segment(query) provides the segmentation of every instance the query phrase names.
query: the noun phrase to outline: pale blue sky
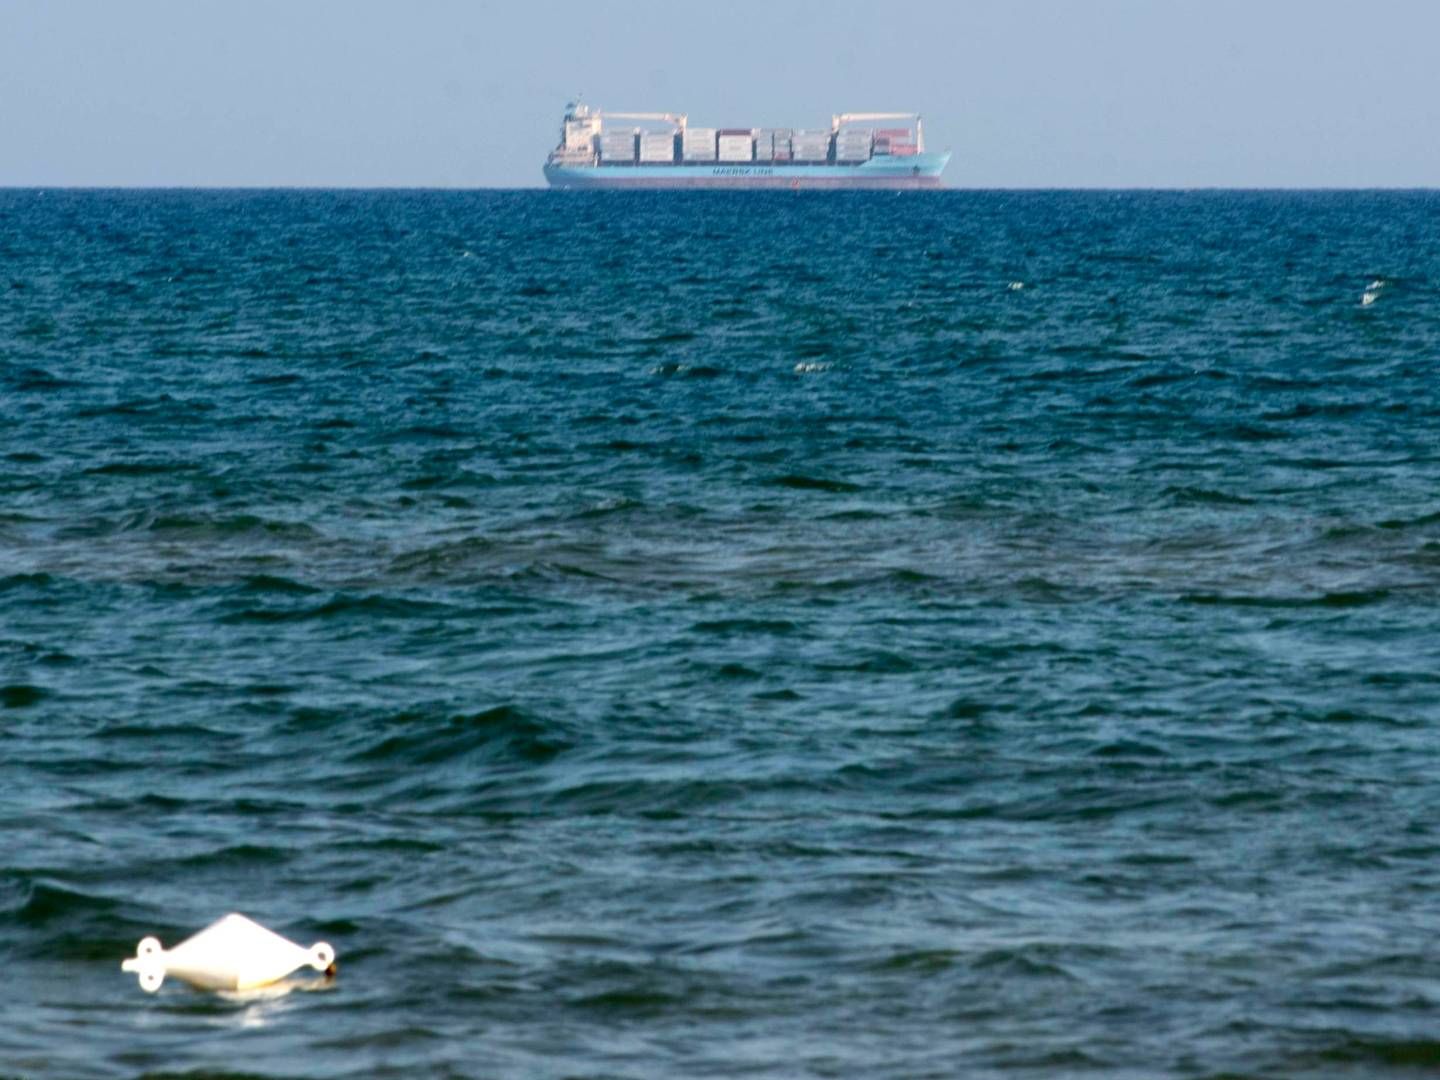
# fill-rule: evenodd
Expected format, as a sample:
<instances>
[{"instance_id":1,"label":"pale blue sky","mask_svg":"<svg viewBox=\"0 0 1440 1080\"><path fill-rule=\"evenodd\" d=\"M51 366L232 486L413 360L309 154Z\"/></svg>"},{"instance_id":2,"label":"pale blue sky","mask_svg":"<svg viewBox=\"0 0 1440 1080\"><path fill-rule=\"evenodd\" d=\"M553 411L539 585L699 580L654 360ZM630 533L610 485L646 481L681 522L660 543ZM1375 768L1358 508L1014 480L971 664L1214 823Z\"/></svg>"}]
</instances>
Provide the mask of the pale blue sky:
<instances>
[{"instance_id":1,"label":"pale blue sky","mask_svg":"<svg viewBox=\"0 0 1440 1080\"><path fill-rule=\"evenodd\" d=\"M918 0L890 4L810 0L659 0L488 2L480 0L0 0L0 185L143 185L534 186L568 97L580 89L593 104L619 109L684 111L703 124L818 126L837 110L920 109L932 147L956 151L945 180L952 187L1155 186L1440 186L1440 0Z\"/></svg>"}]
</instances>

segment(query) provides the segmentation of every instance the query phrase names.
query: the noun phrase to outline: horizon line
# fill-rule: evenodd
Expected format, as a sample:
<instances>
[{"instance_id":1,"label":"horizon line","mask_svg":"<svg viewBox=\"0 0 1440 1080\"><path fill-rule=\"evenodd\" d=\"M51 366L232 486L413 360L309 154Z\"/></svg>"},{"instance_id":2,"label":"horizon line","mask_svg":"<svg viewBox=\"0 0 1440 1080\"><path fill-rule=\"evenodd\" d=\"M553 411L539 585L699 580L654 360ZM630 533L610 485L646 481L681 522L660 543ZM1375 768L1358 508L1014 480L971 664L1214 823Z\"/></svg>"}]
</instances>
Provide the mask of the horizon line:
<instances>
[{"instance_id":1,"label":"horizon line","mask_svg":"<svg viewBox=\"0 0 1440 1080\"><path fill-rule=\"evenodd\" d=\"M93 191L233 191L478 192L559 191L542 184L518 185L371 184L280 183L272 184L72 184L60 183L18 184L0 183L0 192ZM1180 184L1062 185L948 186L920 189L902 194L926 194L1004 192L1393 192L1440 192L1440 184L1430 185L1393 184L1331 185ZM663 191L672 194L684 189L634 188L627 193ZM837 194L834 190L803 192L807 194ZM593 193L614 194L613 190L596 189ZM895 194L891 192L861 192L869 194ZM572 195L579 193L572 190L563 194Z\"/></svg>"}]
</instances>

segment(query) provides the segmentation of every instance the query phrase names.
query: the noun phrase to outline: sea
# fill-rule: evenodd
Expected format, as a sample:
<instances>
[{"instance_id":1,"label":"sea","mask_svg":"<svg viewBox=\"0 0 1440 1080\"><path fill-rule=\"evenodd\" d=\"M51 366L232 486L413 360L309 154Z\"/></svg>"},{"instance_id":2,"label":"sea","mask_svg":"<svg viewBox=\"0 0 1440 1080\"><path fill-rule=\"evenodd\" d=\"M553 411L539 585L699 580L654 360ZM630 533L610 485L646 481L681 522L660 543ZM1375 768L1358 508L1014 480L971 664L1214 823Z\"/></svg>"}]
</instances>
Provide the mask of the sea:
<instances>
[{"instance_id":1,"label":"sea","mask_svg":"<svg viewBox=\"0 0 1440 1080\"><path fill-rule=\"evenodd\" d=\"M0 1068L4 1080L454 1078L1410 1077L1440 1066L1440 192L962 191L879 193L7 189L0 193ZM331 943L338 970L243 994L195 991L173 977L151 994L120 967L147 935L171 945L236 911L302 944Z\"/></svg>"}]
</instances>

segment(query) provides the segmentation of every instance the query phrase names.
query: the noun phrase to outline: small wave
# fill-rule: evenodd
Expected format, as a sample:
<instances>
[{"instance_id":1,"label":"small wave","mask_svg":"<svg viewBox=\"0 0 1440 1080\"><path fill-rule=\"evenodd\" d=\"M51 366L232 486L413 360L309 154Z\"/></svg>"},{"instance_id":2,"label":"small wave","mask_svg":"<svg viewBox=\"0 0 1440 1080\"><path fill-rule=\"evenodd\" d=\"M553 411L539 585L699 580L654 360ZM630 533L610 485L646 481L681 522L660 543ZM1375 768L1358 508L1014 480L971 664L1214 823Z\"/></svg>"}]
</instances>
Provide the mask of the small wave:
<instances>
[{"instance_id":1,"label":"small wave","mask_svg":"<svg viewBox=\"0 0 1440 1080\"><path fill-rule=\"evenodd\" d=\"M1331 418L1346 418L1363 412L1372 407L1367 403L1352 402L1317 404L1301 402L1286 410L1268 412L1261 415L1261 419L1267 421L1285 421L1309 419L1314 417Z\"/></svg>"},{"instance_id":2,"label":"small wave","mask_svg":"<svg viewBox=\"0 0 1440 1080\"><path fill-rule=\"evenodd\" d=\"M1170 756L1164 749L1143 741L1131 739L1120 739L1102 744L1091 751L1089 756L1110 759L1139 758L1161 758Z\"/></svg>"},{"instance_id":3,"label":"small wave","mask_svg":"<svg viewBox=\"0 0 1440 1080\"><path fill-rule=\"evenodd\" d=\"M1154 372L1138 375L1127 381L1126 385L1135 389L1147 389L1192 380L1196 374L1193 370L1169 370L1165 371Z\"/></svg>"},{"instance_id":4,"label":"small wave","mask_svg":"<svg viewBox=\"0 0 1440 1080\"><path fill-rule=\"evenodd\" d=\"M48 696L50 692L43 688L30 684L7 684L0 687L0 707L8 709L17 709L29 707L37 704Z\"/></svg>"},{"instance_id":5,"label":"small wave","mask_svg":"<svg viewBox=\"0 0 1440 1080\"><path fill-rule=\"evenodd\" d=\"M1162 493L1171 500L1174 505L1185 506L1240 506L1255 505L1255 500L1221 491L1183 486L1170 486Z\"/></svg>"},{"instance_id":6,"label":"small wave","mask_svg":"<svg viewBox=\"0 0 1440 1080\"><path fill-rule=\"evenodd\" d=\"M1244 442L1261 442L1282 440L1290 437L1287 432L1270 428L1247 424L1237 424L1215 429L1214 434L1221 438Z\"/></svg>"},{"instance_id":7,"label":"small wave","mask_svg":"<svg viewBox=\"0 0 1440 1080\"><path fill-rule=\"evenodd\" d=\"M860 660L847 664L826 664L818 665L819 670L833 672L850 672L872 674L901 674L915 672L918 668L915 662L900 654L881 650L870 653Z\"/></svg>"},{"instance_id":8,"label":"small wave","mask_svg":"<svg viewBox=\"0 0 1440 1080\"><path fill-rule=\"evenodd\" d=\"M715 676L723 680L736 681L751 681L761 679L761 673L745 665L735 662L726 662L715 669Z\"/></svg>"},{"instance_id":9,"label":"small wave","mask_svg":"<svg viewBox=\"0 0 1440 1080\"><path fill-rule=\"evenodd\" d=\"M345 617L418 618L438 616L449 610L448 606L439 602L413 600L379 595L355 596L341 594L317 606L300 608L278 609L248 608L225 615L219 621L225 624L254 623L279 623Z\"/></svg>"},{"instance_id":10,"label":"small wave","mask_svg":"<svg viewBox=\"0 0 1440 1080\"><path fill-rule=\"evenodd\" d=\"M44 927L79 914L111 913L119 904L113 899L94 896L41 880L22 882L21 894L23 898L19 905L3 913L7 920L26 927Z\"/></svg>"},{"instance_id":11,"label":"small wave","mask_svg":"<svg viewBox=\"0 0 1440 1080\"><path fill-rule=\"evenodd\" d=\"M1376 523L1378 528L1389 530L1403 530L1413 528L1431 526L1440 523L1440 510L1411 518L1393 518L1380 521Z\"/></svg>"},{"instance_id":12,"label":"small wave","mask_svg":"<svg viewBox=\"0 0 1440 1080\"><path fill-rule=\"evenodd\" d=\"M516 759L535 764L545 763L572 747L572 743L550 725L514 705L501 705L476 714L456 716L437 724L420 716L402 716L393 722L406 730L386 737L355 755L358 761L384 761L388 764L436 765L475 755Z\"/></svg>"},{"instance_id":13,"label":"small wave","mask_svg":"<svg viewBox=\"0 0 1440 1080\"><path fill-rule=\"evenodd\" d=\"M1422 1039L1395 1039L1371 1038L1354 1035L1322 1052L1321 1057L1329 1061L1357 1063L1373 1066L1401 1067L1409 1069L1440 1069L1440 1040Z\"/></svg>"},{"instance_id":14,"label":"small wave","mask_svg":"<svg viewBox=\"0 0 1440 1080\"><path fill-rule=\"evenodd\" d=\"M1064 950L1058 947L1043 945L1004 947L987 950L972 958L969 964L975 969L993 975L1002 973L1010 977L1055 978L1073 981L1078 981L1075 975L1058 961Z\"/></svg>"},{"instance_id":15,"label":"small wave","mask_svg":"<svg viewBox=\"0 0 1440 1080\"><path fill-rule=\"evenodd\" d=\"M193 471L198 467L194 464L181 462L112 462L84 470L86 475L107 476L122 476L141 477Z\"/></svg>"},{"instance_id":16,"label":"small wave","mask_svg":"<svg viewBox=\"0 0 1440 1080\"><path fill-rule=\"evenodd\" d=\"M97 732L94 737L109 740L135 739L150 742L165 738L180 740L226 738L226 733L194 723L119 723L107 726Z\"/></svg>"},{"instance_id":17,"label":"small wave","mask_svg":"<svg viewBox=\"0 0 1440 1080\"><path fill-rule=\"evenodd\" d=\"M787 474L772 479L769 483L774 486L804 491L817 491L837 494L852 493L862 490L860 486L848 482L800 474Z\"/></svg>"},{"instance_id":18,"label":"small wave","mask_svg":"<svg viewBox=\"0 0 1440 1080\"><path fill-rule=\"evenodd\" d=\"M1345 609L1362 607L1385 602L1393 596L1389 589L1342 591L1328 593L1315 597L1251 596L1210 593L1187 593L1178 597L1181 603L1211 606L1226 606L1287 609L1322 608Z\"/></svg>"},{"instance_id":19,"label":"small wave","mask_svg":"<svg viewBox=\"0 0 1440 1080\"><path fill-rule=\"evenodd\" d=\"M237 587L237 591L243 593L299 595L309 595L320 591L314 587L281 576L261 574L245 578Z\"/></svg>"},{"instance_id":20,"label":"small wave","mask_svg":"<svg viewBox=\"0 0 1440 1080\"><path fill-rule=\"evenodd\" d=\"M150 416L175 421L184 419L191 415L207 414L214 411L217 407L213 402L177 399L165 393L156 397L127 400L108 405L87 407L77 410L74 415L78 418L93 419L115 416L123 417Z\"/></svg>"},{"instance_id":21,"label":"small wave","mask_svg":"<svg viewBox=\"0 0 1440 1080\"><path fill-rule=\"evenodd\" d=\"M195 516L179 514L160 515L145 521L144 526L150 532L170 534L192 534L198 538L211 537L230 537L256 533L272 538L293 539L313 539L320 535L314 528L301 522L276 520L248 514L225 517Z\"/></svg>"},{"instance_id":22,"label":"small wave","mask_svg":"<svg viewBox=\"0 0 1440 1080\"><path fill-rule=\"evenodd\" d=\"M723 368L712 365L692 365L674 361L670 361L655 365L650 370L651 374L669 377L678 376L686 378L715 378L725 373Z\"/></svg>"},{"instance_id":23,"label":"small wave","mask_svg":"<svg viewBox=\"0 0 1440 1080\"><path fill-rule=\"evenodd\" d=\"M772 620L745 618L732 618L728 619L704 621L693 624L691 630L698 633L722 635L748 635L752 634L783 635L792 633L797 629L796 624L788 620Z\"/></svg>"},{"instance_id":24,"label":"small wave","mask_svg":"<svg viewBox=\"0 0 1440 1080\"><path fill-rule=\"evenodd\" d=\"M80 384L58 377L42 368L34 367L26 367L18 370L12 370L6 373L5 381L12 390L18 393L33 393L48 392L70 388Z\"/></svg>"},{"instance_id":25,"label":"small wave","mask_svg":"<svg viewBox=\"0 0 1440 1080\"><path fill-rule=\"evenodd\" d=\"M51 964L57 960L90 962L111 960L128 954L140 934L154 929L140 927L122 914L121 901L72 888L43 878L30 878L23 874L12 880L13 894L19 902L12 905L0 899L0 926L23 931L6 933L11 947L26 954L43 957Z\"/></svg>"}]
</instances>

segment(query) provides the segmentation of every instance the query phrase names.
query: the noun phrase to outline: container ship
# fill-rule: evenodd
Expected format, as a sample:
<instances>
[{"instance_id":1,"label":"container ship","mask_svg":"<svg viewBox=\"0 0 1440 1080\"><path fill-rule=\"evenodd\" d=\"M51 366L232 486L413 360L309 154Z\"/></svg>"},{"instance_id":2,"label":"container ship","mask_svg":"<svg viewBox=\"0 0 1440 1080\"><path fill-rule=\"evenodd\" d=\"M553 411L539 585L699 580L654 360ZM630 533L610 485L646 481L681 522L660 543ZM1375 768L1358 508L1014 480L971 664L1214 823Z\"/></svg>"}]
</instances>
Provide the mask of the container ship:
<instances>
[{"instance_id":1,"label":"container ship","mask_svg":"<svg viewBox=\"0 0 1440 1080\"><path fill-rule=\"evenodd\" d=\"M906 189L936 188L951 154L926 152L921 116L913 113L859 113L834 115L828 129L724 128L690 126L684 114L607 112L576 102L567 106L558 147L549 155L543 171L550 186L561 188L628 189L681 188L810 189Z\"/></svg>"}]
</instances>

